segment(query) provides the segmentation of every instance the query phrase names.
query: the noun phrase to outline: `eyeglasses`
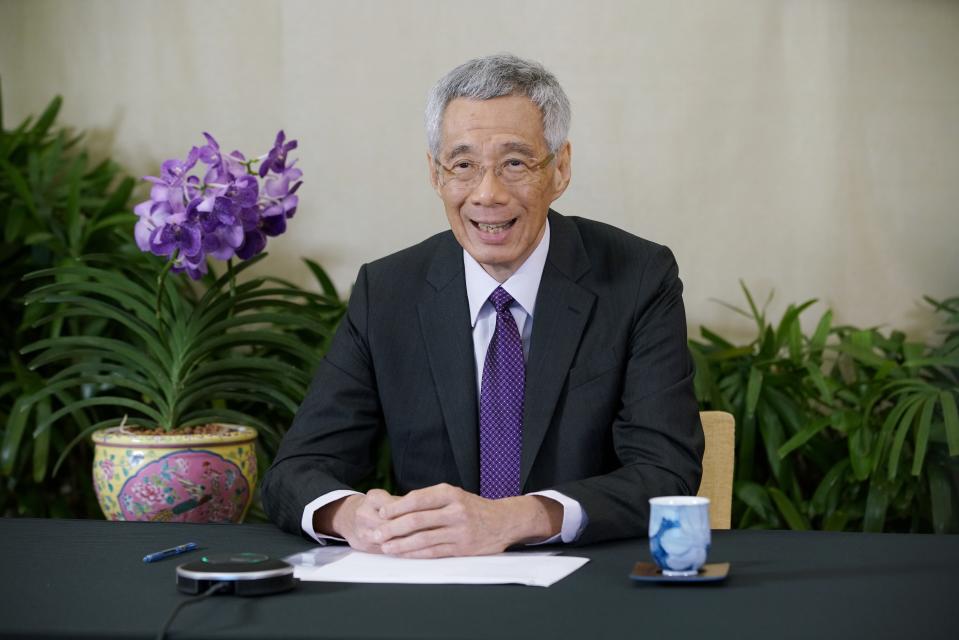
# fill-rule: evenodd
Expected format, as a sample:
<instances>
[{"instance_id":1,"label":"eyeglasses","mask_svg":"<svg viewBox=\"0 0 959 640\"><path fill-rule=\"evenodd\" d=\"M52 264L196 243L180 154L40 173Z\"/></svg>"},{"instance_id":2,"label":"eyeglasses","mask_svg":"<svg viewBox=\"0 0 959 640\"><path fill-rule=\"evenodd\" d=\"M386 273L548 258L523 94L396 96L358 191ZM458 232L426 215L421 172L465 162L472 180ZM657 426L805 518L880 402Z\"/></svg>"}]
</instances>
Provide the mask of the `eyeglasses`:
<instances>
[{"instance_id":1,"label":"eyeglasses","mask_svg":"<svg viewBox=\"0 0 959 640\"><path fill-rule=\"evenodd\" d=\"M536 180L540 171L550 164L555 157L555 153L550 153L542 161L524 160L514 157L502 161L493 167L493 173L502 182L507 185L519 185L530 184ZM463 159L456 161L452 166L447 167L436 161L437 166L442 176L441 185L459 188L472 188L481 182L489 168L471 160Z\"/></svg>"}]
</instances>

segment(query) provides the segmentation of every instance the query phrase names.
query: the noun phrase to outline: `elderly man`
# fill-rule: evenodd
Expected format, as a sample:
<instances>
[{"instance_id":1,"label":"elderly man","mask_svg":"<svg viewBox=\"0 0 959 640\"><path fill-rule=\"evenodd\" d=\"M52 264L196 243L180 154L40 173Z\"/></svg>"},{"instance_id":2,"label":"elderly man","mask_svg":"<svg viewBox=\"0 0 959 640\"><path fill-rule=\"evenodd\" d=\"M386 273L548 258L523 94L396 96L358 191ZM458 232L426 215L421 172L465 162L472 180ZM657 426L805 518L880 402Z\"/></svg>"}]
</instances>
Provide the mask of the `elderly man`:
<instances>
[{"instance_id":1,"label":"elderly man","mask_svg":"<svg viewBox=\"0 0 959 640\"><path fill-rule=\"evenodd\" d=\"M696 493L701 473L703 436L692 386L693 368L686 344L686 326L676 263L668 249L602 223L560 215L549 208L571 181L570 104L555 78L540 65L505 54L469 61L447 74L431 91L426 111L430 181L444 205L451 230L360 268L347 313L262 486L265 508L280 527L318 540L341 539L357 549L406 557L432 557L494 553L516 544L594 541L645 534L651 496ZM388 434L399 497L377 489L361 494L350 489L371 471L373 442L382 429Z\"/></svg>"}]
</instances>

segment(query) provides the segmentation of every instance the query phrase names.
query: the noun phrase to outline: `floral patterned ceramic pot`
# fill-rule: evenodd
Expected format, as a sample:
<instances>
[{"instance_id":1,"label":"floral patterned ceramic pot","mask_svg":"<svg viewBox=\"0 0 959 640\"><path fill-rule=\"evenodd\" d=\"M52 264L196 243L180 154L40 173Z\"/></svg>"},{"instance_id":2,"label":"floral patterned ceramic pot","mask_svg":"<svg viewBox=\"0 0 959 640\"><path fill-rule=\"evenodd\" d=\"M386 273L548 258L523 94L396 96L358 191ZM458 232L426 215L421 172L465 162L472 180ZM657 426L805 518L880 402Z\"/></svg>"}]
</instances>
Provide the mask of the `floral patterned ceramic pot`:
<instances>
[{"instance_id":1,"label":"floral patterned ceramic pot","mask_svg":"<svg viewBox=\"0 0 959 640\"><path fill-rule=\"evenodd\" d=\"M256 480L255 428L222 424L222 434L175 434L147 435L139 434L127 427L114 427L95 431L92 436L95 447L93 475L96 494L104 514L110 520L164 521L209 523L214 522L241 522L250 504Z\"/></svg>"}]
</instances>

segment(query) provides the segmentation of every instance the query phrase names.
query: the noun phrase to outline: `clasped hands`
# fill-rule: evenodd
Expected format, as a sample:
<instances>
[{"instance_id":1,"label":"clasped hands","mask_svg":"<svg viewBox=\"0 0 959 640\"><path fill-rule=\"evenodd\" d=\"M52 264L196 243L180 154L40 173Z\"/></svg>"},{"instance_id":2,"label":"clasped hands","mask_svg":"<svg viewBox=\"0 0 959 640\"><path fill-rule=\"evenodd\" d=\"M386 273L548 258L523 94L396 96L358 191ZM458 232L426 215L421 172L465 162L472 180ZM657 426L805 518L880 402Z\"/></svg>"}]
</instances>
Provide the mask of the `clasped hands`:
<instances>
[{"instance_id":1,"label":"clasped hands","mask_svg":"<svg viewBox=\"0 0 959 640\"><path fill-rule=\"evenodd\" d=\"M353 549L408 558L428 558L493 554L501 552L513 544L545 540L559 532L563 514L562 505L554 500L539 496L521 496L492 500L484 498L448 484L440 484L410 492L404 496L395 496L379 489L341 499L319 510L314 517L314 527L318 531L344 538Z\"/></svg>"}]
</instances>

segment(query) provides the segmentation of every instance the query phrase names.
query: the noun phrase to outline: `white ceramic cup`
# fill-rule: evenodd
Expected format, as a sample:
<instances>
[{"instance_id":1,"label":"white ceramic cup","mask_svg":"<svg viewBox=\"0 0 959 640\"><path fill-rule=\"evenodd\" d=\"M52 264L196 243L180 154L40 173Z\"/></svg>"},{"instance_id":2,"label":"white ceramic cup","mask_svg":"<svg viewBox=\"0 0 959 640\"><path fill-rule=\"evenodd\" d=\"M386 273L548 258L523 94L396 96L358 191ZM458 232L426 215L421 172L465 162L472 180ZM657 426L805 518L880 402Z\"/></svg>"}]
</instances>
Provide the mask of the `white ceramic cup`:
<instances>
[{"instance_id":1,"label":"white ceramic cup","mask_svg":"<svg viewBox=\"0 0 959 640\"><path fill-rule=\"evenodd\" d=\"M649 539L651 555L665 576L671 577L696 575L705 562L708 554L711 538L709 519L709 498L694 496L665 496L650 498Z\"/></svg>"}]
</instances>

